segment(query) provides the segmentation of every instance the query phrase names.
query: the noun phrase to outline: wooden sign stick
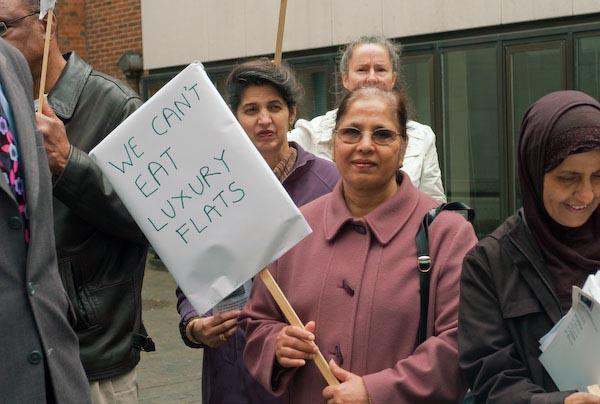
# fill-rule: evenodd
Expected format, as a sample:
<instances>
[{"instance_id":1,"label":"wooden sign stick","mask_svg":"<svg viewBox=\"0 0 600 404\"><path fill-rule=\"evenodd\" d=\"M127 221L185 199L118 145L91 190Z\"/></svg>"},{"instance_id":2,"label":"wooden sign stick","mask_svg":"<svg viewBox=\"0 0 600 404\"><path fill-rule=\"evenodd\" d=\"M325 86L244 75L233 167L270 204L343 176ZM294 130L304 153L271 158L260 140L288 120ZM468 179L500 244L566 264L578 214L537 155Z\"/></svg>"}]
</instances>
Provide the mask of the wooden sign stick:
<instances>
[{"instance_id":1,"label":"wooden sign stick","mask_svg":"<svg viewBox=\"0 0 600 404\"><path fill-rule=\"evenodd\" d=\"M285 296L267 268L264 268L259 274L261 279L281 309L290 325L304 328L303 324L295 312ZM327 362L322 354L319 350L316 354L314 361L323 376L329 385L337 385L340 383L331 371Z\"/></svg>"},{"instance_id":2,"label":"wooden sign stick","mask_svg":"<svg viewBox=\"0 0 600 404\"><path fill-rule=\"evenodd\" d=\"M47 71L49 50L50 41L51 35L54 10L53 8L50 8L48 12L48 16L45 35L44 51L43 56L40 84L38 99L39 101L38 111L42 111L43 106L45 97L44 98Z\"/></svg>"},{"instance_id":3,"label":"wooden sign stick","mask_svg":"<svg viewBox=\"0 0 600 404\"><path fill-rule=\"evenodd\" d=\"M303 324L267 268L264 268L259 274L261 279L280 308L290 325L304 328ZM282 47L285 23L285 19L287 6L287 0L281 0L278 29L274 63L278 65L282 60ZM331 371L327 362L319 349L314 360L314 361L323 376L329 385L337 385L340 383Z\"/></svg>"},{"instance_id":4,"label":"wooden sign stick","mask_svg":"<svg viewBox=\"0 0 600 404\"><path fill-rule=\"evenodd\" d=\"M282 60L282 46L284 33L285 21L287 5L287 0L281 0L280 9L278 29L277 36L275 54L274 60L275 64L280 64Z\"/></svg>"}]
</instances>

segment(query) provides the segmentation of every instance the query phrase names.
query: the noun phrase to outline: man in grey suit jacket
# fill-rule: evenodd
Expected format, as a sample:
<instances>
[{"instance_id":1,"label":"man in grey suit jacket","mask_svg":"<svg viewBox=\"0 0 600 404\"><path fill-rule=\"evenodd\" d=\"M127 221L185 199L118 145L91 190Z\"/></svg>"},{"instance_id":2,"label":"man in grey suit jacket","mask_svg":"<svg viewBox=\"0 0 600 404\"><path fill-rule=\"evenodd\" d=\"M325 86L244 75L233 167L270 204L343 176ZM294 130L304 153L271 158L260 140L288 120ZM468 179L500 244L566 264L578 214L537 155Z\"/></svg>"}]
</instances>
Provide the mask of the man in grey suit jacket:
<instances>
[{"instance_id":1,"label":"man in grey suit jacket","mask_svg":"<svg viewBox=\"0 0 600 404\"><path fill-rule=\"evenodd\" d=\"M19 155L19 163L24 177L28 223L21 216L15 194L3 176L0 176L0 265L0 403L40 403L81 404L90 402L88 386L80 360L77 338L68 321L69 304L58 273L54 244L51 179L41 133L36 129L33 107L31 99L32 81L28 65L20 53L0 38L0 104L8 120L10 131L16 139ZM28 244L24 233L28 226L30 233Z\"/></svg>"},{"instance_id":2,"label":"man in grey suit jacket","mask_svg":"<svg viewBox=\"0 0 600 404\"><path fill-rule=\"evenodd\" d=\"M80 356L89 381L93 403L137 403L137 382L135 368L140 359L140 351L154 351L154 346L142 323L142 301L141 292L147 252L147 240L98 167L88 153L142 104L142 100L126 83L96 71L73 51L62 55L56 36L58 24L54 23L49 47L47 71L44 91L49 95L42 112L37 114L37 126L43 131L49 167L53 177L53 207L55 239L59 273L77 319L74 329L79 338ZM31 71L34 90L31 95L37 97L39 92L46 23L35 17L39 9L39 0L0 0L0 19L17 20L5 33L4 39L23 53ZM64 124L55 126L57 115Z\"/></svg>"}]
</instances>

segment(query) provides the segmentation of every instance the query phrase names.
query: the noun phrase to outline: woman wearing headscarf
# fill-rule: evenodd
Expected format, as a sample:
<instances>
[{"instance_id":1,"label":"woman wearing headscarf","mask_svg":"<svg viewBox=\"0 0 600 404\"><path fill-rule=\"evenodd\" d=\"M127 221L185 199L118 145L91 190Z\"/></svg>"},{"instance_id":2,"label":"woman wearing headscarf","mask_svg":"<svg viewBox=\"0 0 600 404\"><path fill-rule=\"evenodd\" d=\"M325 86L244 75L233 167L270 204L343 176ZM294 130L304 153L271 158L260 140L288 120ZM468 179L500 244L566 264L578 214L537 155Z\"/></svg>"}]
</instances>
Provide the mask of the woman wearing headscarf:
<instances>
[{"instance_id":1,"label":"woman wearing headscarf","mask_svg":"<svg viewBox=\"0 0 600 404\"><path fill-rule=\"evenodd\" d=\"M342 100L337 115L333 155L342 179L330 193L304 206L300 210L314 231L268 268L304 324L305 328L289 326L261 280L255 281L250 299L240 317L240 326L245 329L247 337L244 361L250 372L265 388L282 397L286 403L423 404L458 403L466 390L460 377L456 336L460 268L464 255L477 241L472 227L460 214L443 211L429 227L430 252L432 263L426 340L419 345L417 334L420 317L416 235L424 215L439 203L415 187L403 171L399 170L406 147L406 103L404 95L375 87L364 87L351 92ZM313 342L318 345L340 385L328 386L312 361L316 349Z\"/></svg>"},{"instance_id":2,"label":"woman wearing headscarf","mask_svg":"<svg viewBox=\"0 0 600 404\"><path fill-rule=\"evenodd\" d=\"M584 392L559 391L539 360L539 341L563 316L571 307L571 290L573 285L582 287L587 277L600 268L600 104L591 97L577 91L560 91L544 96L528 109L521 124L518 153L519 175L523 206L494 232L482 240L465 258L461 283L459 328L460 365L474 395L476 403L507 404L536 403L589 403L600 404L600 398Z\"/></svg>"},{"instance_id":3,"label":"woman wearing headscarf","mask_svg":"<svg viewBox=\"0 0 600 404\"><path fill-rule=\"evenodd\" d=\"M305 151L294 142L288 142L287 131L295 120L297 103L301 94L301 89L292 71L285 64L277 65L265 58L243 62L234 68L228 77L226 86L227 98L230 107L243 129L296 205L300 206L332 190L339 177L337 170L334 164ZM202 403L207 404L272 404L280 402L264 389L248 374L242 362L242 354L245 342L244 333L237 325L238 309L214 315L210 312L201 315L195 311L183 293L178 288L178 310L181 316L180 331L185 344L193 348L203 348L202 389Z\"/></svg>"},{"instance_id":4,"label":"woman wearing headscarf","mask_svg":"<svg viewBox=\"0 0 600 404\"><path fill-rule=\"evenodd\" d=\"M363 36L340 49L340 58L339 69L343 86L347 92L362 86L380 86L388 90L395 88L402 89L401 80L399 80L400 60L400 46L385 37L375 36ZM403 170L417 188L440 202L447 202L442 182L435 140L435 135L430 127L409 119L406 128L409 141L403 161ZM289 139L295 141L307 150L322 158L331 159L334 137L333 133L336 120L337 108L309 121L302 119L297 120L295 127L288 135Z\"/></svg>"}]
</instances>

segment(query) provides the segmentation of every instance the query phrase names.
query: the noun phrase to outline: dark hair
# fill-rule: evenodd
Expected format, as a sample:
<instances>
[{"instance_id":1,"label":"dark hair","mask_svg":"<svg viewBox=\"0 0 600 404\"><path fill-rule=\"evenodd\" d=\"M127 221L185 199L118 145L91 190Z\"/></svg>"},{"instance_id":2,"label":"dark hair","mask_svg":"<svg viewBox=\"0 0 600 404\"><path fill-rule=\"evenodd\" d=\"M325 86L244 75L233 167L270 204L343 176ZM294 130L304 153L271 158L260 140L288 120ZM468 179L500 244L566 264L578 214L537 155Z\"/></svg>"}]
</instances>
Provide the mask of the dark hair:
<instances>
[{"instance_id":1,"label":"dark hair","mask_svg":"<svg viewBox=\"0 0 600 404\"><path fill-rule=\"evenodd\" d=\"M344 73L349 73L349 64L354 48L360 45L367 44L372 44L382 46L388 53L392 66L394 72L398 73L400 65L401 45L393 42L387 38L379 36L362 36L356 40L351 42L342 48L340 49L339 64L340 72Z\"/></svg>"},{"instance_id":2,"label":"dark hair","mask_svg":"<svg viewBox=\"0 0 600 404\"><path fill-rule=\"evenodd\" d=\"M408 137L406 131L406 127L408 119L407 103L407 99L403 91L399 90L387 90L381 87L375 86L364 86L356 89L345 95L338 108L336 117L335 130L337 130L341 121L346 114L351 105L358 99L379 97L389 101L395 113L394 115L397 121L402 139L406 142Z\"/></svg>"},{"instance_id":3,"label":"dark hair","mask_svg":"<svg viewBox=\"0 0 600 404\"><path fill-rule=\"evenodd\" d=\"M242 94L246 87L254 85L261 86L266 85L270 85L274 87L285 101L290 109L297 105L303 94L303 90L289 66L283 63L278 65L267 58L261 58L241 63L236 66L229 75L226 82L226 98L231 109L235 114L240 103Z\"/></svg>"}]
</instances>

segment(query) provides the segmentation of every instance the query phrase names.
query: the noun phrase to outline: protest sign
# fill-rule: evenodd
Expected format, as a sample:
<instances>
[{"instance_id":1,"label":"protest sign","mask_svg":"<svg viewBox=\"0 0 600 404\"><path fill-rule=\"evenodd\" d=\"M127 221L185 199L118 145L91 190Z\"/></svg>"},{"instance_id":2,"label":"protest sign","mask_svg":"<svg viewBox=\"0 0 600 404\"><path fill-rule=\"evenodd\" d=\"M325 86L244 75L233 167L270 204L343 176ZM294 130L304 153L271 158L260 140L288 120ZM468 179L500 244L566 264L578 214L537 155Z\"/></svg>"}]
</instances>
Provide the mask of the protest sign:
<instances>
[{"instance_id":1,"label":"protest sign","mask_svg":"<svg viewBox=\"0 0 600 404\"><path fill-rule=\"evenodd\" d=\"M195 62L187 67L117 128L90 153L196 310L204 313L311 232L310 228L267 164L251 142L207 76L201 63Z\"/></svg>"}]
</instances>

